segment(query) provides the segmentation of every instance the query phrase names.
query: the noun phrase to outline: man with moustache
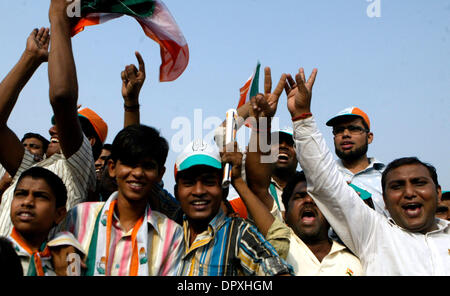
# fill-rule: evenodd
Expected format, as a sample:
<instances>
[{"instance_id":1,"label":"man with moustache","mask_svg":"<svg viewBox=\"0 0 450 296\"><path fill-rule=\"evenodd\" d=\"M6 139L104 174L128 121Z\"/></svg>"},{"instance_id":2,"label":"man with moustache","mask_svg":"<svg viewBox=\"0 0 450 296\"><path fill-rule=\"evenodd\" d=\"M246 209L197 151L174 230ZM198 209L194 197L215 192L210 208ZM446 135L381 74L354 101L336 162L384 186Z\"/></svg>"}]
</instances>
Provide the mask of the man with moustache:
<instances>
[{"instance_id":1,"label":"man with moustache","mask_svg":"<svg viewBox=\"0 0 450 296\"><path fill-rule=\"evenodd\" d=\"M385 165L374 158L367 157L368 145L372 143L374 136L370 129L371 127L369 118L366 113L356 107L350 107L341 111L328 121L325 125L333 127L335 152L338 157L337 163L339 171L344 175L346 181L364 189L372 194L372 200L376 211L389 218L389 214L385 207L382 195L381 182L381 176L384 169Z\"/></svg>"}]
</instances>

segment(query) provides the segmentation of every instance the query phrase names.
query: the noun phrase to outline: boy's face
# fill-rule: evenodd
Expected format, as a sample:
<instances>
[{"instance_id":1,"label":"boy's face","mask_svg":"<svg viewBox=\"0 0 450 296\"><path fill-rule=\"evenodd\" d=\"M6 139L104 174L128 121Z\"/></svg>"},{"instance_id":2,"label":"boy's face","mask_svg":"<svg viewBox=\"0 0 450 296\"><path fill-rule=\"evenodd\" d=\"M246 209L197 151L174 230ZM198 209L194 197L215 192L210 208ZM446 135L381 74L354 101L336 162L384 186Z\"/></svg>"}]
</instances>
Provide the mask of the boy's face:
<instances>
[{"instance_id":1,"label":"boy's face","mask_svg":"<svg viewBox=\"0 0 450 296\"><path fill-rule=\"evenodd\" d=\"M62 221L66 213L65 205L56 209L56 198L51 188L44 179L34 179L31 177L25 177L17 184L11 206L11 219L16 230L21 234L40 235L44 235L46 236L52 227Z\"/></svg>"},{"instance_id":2,"label":"boy's face","mask_svg":"<svg viewBox=\"0 0 450 296\"><path fill-rule=\"evenodd\" d=\"M218 212L221 206L223 194L221 184L221 170L206 166L196 166L194 167L178 173L177 190L176 196L180 203L182 210L186 214L190 221L201 221L208 223L213 219Z\"/></svg>"},{"instance_id":3,"label":"boy's face","mask_svg":"<svg viewBox=\"0 0 450 296\"><path fill-rule=\"evenodd\" d=\"M137 201L149 198L155 185L161 181L165 171L165 167L159 169L157 162L149 158L139 162L140 163L131 165L125 164L118 160L114 163L111 159L108 167L110 176L116 180L118 188L119 195L127 199Z\"/></svg>"}]
</instances>

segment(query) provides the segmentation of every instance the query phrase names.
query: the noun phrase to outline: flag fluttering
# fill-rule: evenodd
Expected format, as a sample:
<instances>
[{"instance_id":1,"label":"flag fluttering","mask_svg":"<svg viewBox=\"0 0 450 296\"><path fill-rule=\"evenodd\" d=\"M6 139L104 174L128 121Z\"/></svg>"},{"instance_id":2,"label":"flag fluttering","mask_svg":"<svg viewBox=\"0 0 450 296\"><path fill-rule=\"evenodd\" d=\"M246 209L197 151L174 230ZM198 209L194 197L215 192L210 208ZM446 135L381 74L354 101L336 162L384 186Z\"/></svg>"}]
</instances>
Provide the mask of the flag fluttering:
<instances>
[{"instance_id":1,"label":"flag fluttering","mask_svg":"<svg viewBox=\"0 0 450 296\"><path fill-rule=\"evenodd\" d=\"M160 68L160 73L159 80L162 82L175 80L183 73L187 66L189 61L189 50L188 45L182 33L173 17L163 2L159 0L115 0L111 1L93 0L81 0L81 19L72 29L73 36L84 30L85 27L101 24L113 19L126 15L134 17L141 26L145 34L160 45L161 57L162 62Z\"/></svg>"},{"instance_id":2,"label":"flag fluttering","mask_svg":"<svg viewBox=\"0 0 450 296\"><path fill-rule=\"evenodd\" d=\"M255 69L251 77L250 77L242 88L240 88L240 99L237 108L238 108L245 104L249 99L259 93L259 81L260 65L261 67L259 60Z\"/></svg>"}]
</instances>

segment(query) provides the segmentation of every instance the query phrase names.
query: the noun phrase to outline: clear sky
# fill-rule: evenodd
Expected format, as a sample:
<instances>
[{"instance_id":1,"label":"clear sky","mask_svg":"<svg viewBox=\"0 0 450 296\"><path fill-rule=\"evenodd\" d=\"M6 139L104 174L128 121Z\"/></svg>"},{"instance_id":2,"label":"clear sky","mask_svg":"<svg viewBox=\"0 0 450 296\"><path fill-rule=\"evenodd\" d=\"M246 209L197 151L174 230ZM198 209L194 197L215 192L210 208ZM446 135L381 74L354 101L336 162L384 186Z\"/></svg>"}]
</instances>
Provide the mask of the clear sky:
<instances>
[{"instance_id":1,"label":"clear sky","mask_svg":"<svg viewBox=\"0 0 450 296\"><path fill-rule=\"evenodd\" d=\"M176 128L176 118L183 117L191 123L191 130L194 135L194 110L200 108L204 123L210 118L224 118L226 110L236 107L240 88L251 74L259 59L263 67L271 66L274 86L282 73L296 74L299 67L304 67L308 75L314 67L320 69L313 92L312 111L321 130L333 152L331 130L324 123L339 111L349 106L358 106L370 116L374 140L369 147L369 154L386 163L403 156L415 156L437 167L440 182L444 190L450 190L450 119L450 2L446 0L421 1L415 0L378 0L381 8L379 17L369 17L366 10L371 3L365 0L243 0L229 1L207 0L164 0L180 27L190 47L190 62L184 74L174 82L159 83L158 79L160 60L158 45L144 35L140 27L132 18L124 17L99 26L89 28L72 39L79 83L79 103L94 110L107 121L109 128L107 143L111 142L123 125L123 107L120 73L127 64L135 63L134 50L140 51L147 65L147 80L141 92L141 122L159 129L170 143L181 127ZM0 69L2 79L16 63L25 46L25 40L34 27L48 26L48 0L0 1L0 9L4 12L0 21L2 35ZM47 137L52 113L48 97L47 64L38 70L22 93L8 123L20 138L28 131L37 132ZM173 166L178 152L171 148L166 165L167 171L164 180L169 191L173 191ZM282 94L277 113L281 127L292 125L286 106L286 95ZM210 127L202 130L204 136L212 131Z\"/></svg>"}]
</instances>

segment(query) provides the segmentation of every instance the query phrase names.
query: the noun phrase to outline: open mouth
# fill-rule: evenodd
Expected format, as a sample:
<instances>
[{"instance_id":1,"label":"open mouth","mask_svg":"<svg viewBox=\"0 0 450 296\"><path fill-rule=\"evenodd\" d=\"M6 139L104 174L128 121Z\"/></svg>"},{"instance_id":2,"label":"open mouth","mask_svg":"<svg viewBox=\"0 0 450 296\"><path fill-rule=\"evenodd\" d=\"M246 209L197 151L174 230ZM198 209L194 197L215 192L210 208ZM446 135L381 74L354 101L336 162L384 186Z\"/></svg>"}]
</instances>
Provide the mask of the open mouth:
<instances>
[{"instance_id":1,"label":"open mouth","mask_svg":"<svg viewBox=\"0 0 450 296\"><path fill-rule=\"evenodd\" d=\"M436 213L440 214L447 213L449 210L450 209L446 206L438 206L436 212Z\"/></svg>"},{"instance_id":2,"label":"open mouth","mask_svg":"<svg viewBox=\"0 0 450 296\"><path fill-rule=\"evenodd\" d=\"M127 183L129 187L132 191L141 191L144 187L145 184L140 182L132 181L128 182Z\"/></svg>"},{"instance_id":3,"label":"open mouth","mask_svg":"<svg viewBox=\"0 0 450 296\"><path fill-rule=\"evenodd\" d=\"M278 160L283 162L287 162L289 159L289 155L284 153L280 153L278 156Z\"/></svg>"},{"instance_id":4,"label":"open mouth","mask_svg":"<svg viewBox=\"0 0 450 296\"><path fill-rule=\"evenodd\" d=\"M313 210L307 209L303 211L301 215L301 221L305 224L310 224L314 223L314 222L316 218L316 214Z\"/></svg>"},{"instance_id":5,"label":"open mouth","mask_svg":"<svg viewBox=\"0 0 450 296\"><path fill-rule=\"evenodd\" d=\"M35 215L32 213L28 211L21 211L16 214L16 216L23 222L25 222L33 220Z\"/></svg>"},{"instance_id":6,"label":"open mouth","mask_svg":"<svg viewBox=\"0 0 450 296\"><path fill-rule=\"evenodd\" d=\"M412 204L407 204L402 206L402 208L407 216L411 218L413 218L417 217L421 214L423 206L421 204L415 203L410 203Z\"/></svg>"},{"instance_id":7,"label":"open mouth","mask_svg":"<svg viewBox=\"0 0 450 296\"><path fill-rule=\"evenodd\" d=\"M50 140L50 143L59 143L59 139L54 137L53 136Z\"/></svg>"},{"instance_id":8,"label":"open mouth","mask_svg":"<svg viewBox=\"0 0 450 296\"><path fill-rule=\"evenodd\" d=\"M209 205L210 201L201 199L202 200L196 200L191 202L190 204L197 210L204 210Z\"/></svg>"}]
</instances>

